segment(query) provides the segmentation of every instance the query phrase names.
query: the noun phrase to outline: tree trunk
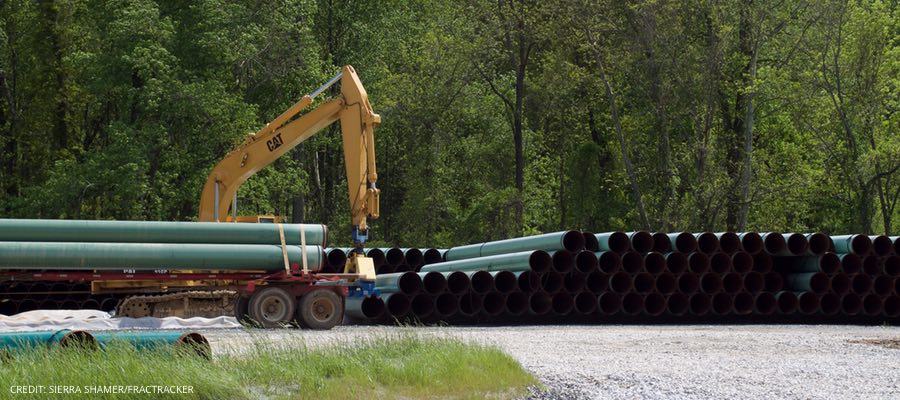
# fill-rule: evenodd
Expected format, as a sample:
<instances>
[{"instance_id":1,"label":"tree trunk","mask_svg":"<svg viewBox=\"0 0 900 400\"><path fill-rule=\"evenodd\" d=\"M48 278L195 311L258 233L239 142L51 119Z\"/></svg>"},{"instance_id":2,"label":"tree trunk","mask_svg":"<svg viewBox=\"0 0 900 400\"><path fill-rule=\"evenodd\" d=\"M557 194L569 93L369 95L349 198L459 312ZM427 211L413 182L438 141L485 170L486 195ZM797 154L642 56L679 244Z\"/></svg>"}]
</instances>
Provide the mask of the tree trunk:
<instances>
[{"instance_id":1,"label":"tree trunk","mask_svg":"<svg viewBox=\"0 0 900 400\"><path fill-rule=\"evenodd\" d=\"M302 192L294 193L292 200L291 222L296 223L301 223L305 222L305 198L306 194ZM299 144L293 152L292 157L294 161L301 165L304 165L304 144Z\"/></svg>"}]
</instances>

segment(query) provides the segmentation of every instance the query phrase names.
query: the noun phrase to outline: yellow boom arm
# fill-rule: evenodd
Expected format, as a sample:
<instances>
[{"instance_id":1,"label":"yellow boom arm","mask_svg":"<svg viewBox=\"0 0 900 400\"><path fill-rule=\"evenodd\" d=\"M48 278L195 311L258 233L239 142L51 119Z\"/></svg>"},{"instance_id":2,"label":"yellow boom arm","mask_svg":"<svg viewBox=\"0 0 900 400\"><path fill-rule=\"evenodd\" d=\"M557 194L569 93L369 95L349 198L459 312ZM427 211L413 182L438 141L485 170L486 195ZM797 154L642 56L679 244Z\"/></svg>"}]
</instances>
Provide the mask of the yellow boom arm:
<instances>
[{"instance_id":1,"label":"yellow boom arm","mask_svg":"<svg viewBox=\"0 0 900 400\"><path fill-rule=\"evenodd\" d=\"M354 69L349 65L343 67L341 72L320 88L306 96L256 133L248 135L245 141L217 164L208 177L203 189L200 202L200 221L223 221L240 186L250 177L288 151L336 121L340 121L342 135L351 214L354 231L354 242L360 234L364 243L367 230L367 219L376 219L379 214L379 190L376 186L377 177L375 159L373 130L380 122L380 116L374 113L368 99L367 94ZM341 85L341 95L327 101L303 115L299 113L309 106L317 96L339 81Z\"/></svg>"}]
</instances>

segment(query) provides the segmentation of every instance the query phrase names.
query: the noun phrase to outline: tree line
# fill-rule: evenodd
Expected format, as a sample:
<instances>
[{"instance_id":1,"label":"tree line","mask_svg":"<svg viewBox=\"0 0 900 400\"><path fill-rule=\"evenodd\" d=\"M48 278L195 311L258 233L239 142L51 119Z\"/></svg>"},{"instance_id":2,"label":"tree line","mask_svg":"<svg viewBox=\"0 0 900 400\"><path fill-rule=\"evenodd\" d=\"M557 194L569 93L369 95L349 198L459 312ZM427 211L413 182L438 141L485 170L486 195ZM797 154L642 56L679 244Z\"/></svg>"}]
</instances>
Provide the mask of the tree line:
<instances>
[{"instance_id":1,"label":"tree line","mask_svg":"<svg viewBox=\"0 0 900 400\"><path fill-rule=\"evenodd\" d=\"M375 132L383 217L374 223L373 239L383 243L445 246L569 228L592 230L759 230L900 233L894 218L900 216L900 16L896 0L809 1L791 0L579 0L347 1L325 0L234 1L85 0L53 1L0 0L0 217L183 220L196 218L200 190L211 167L235 145L348 64L355 66L383 123ZM239 192L239 213L281 215L292 221L329 224L335 242L346 243L349 220L339 128L332 126L249 180Z\"/></svg>"}]
</instances>

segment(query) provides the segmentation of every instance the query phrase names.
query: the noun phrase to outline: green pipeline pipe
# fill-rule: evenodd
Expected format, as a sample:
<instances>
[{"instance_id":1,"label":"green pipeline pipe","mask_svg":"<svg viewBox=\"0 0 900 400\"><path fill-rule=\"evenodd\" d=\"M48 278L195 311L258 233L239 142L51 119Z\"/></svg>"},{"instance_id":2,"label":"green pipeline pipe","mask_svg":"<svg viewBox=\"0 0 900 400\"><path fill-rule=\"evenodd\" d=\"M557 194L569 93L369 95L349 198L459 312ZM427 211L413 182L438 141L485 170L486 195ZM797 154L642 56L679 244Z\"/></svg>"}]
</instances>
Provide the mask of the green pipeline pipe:
<instances>
[{"instance_id":1,"label":"green pipeline pipe","mask_svg":"<svg viewBox=\"0 0 900 400\"><path fill-rule=\"evenodd\" d=\"M349 317L362 320L369 319L376 319L382 317L385 312L385 303L381 298L370 296L363 297L359 296L354 296L352 297L348 297L345 302L345 314Z\"/></svg>"},{"instance_id":2,"label":"green pipeline pipe","mask_svg":"<svg viewBox=\"0 0 900 400\"><path fill-rule=\"evenodd\" d=\"M857 235L851 235L831 236L836 253L850 253L865 256L871 251L872 243L868 236L855 234Z\"/></svg>"},{"instance_id":3,"label":"green pipeline pipe","mask_svg":"<svg viewBox=\"0 0 900 400\"><path fill-rule=\"evenodd\" d=\"M93 243L33 242L0 242L0 269L50 269L85 270L120 270L124 269L145 270L174 269L197 270L254 270L277 271L285 269L281 246L273 245L197 244ZM313 271L319 271L324 260L322 248L318 246L307 246L307 267ZM302 264L301 246L286 246L289 263Z\"/></svg>"},{"instance_id":4,"label":"green pipeline pipe","mask_svg":"<svg viewBox=\"0 0 900 400\"><path fill-rule=\"evenodd\" d=\"M819 256L792 257L792 259L789 268L795 272L822 272L830 274L837 273L841 266L841 259L834 253L826 253L826 254Z\"/></svg>"},{"instance_id":5,"label":"green pipeline pipe","mask_svg":"<svg viewBox=\"0 0 900 400\"><path fill-rule=\"evenodd\" d=\"M278 224L262 223L171 222L147 221L42 220L38 219L0 219L0 241L71 242L159 243L194 243L231 244L281 244ZM326 246L327 229L324 225L306 224L283 224L285 243L291 245L301 245L301 230L305 232L306 245Z\"/></svg>"},{"instance_id":6,"label":"green pipeline pipe","mask_svg":"<svg viewBox=\"0 0 900 400\"><path fill-rule=\"evenodd\" d=\"M631 240L628 234L616 231L614 232L608 232L596 234L595 236L598 242L598 249L601 251L610 251L621 254L631 249Z\"/></svg>"},{"instance_id":7,"label":"green pipeline pipe","mask_svg":"<svg viewBox=\"0 0 900 400\"><path fill-rule=\"evenodd\" d=\"M60 347L66 347L81 344L88 348L96 348L96 341L94 336L87 332L76 330L65 330L55 331L17 332L0 333L0 349L9 349L9 350L34 348L39 346Z\"/></svg>"},{"instance_id":8,"label":"green pipeline pipe","mask_svg":"<svg viewBox=\"0 0 900 400\"><path fill-rule=\"evenodd\" d=\"M445 260L452 261L503 254L517 253L534 250L542 250L546 251L565 250L576 252L584 248L585 240L583 234L578 231L563 231L557 232L490 242L454 247L445 252Z\"/></svg>"},{"instance_id":9,"label":"green pipeline pipe","mask_svg":"<svg viewBox=\"0 0 900 400\"><path fill-rule=\"evenodd\" d=\"M426 265L421 268L420 272L437 271L437 272L466 271L474 270L493 271L507 270L512 271L522 271L531 270L537 272L543 272L549 269L552 261L550 254L542 250L533 250L507 254L502 254L490 256L452 261Z\"/></svg>"},{"instance_id":10,"label":"green pipeline pipe","mask_svg":"<svg viewBox=\"0 0 900 400\"><path fill-rule=\"evenodd\" d=\"M208 340L201 334L193 332L154 330L152 331L110 331L94 333L94 337L101 348L105 348L113 344L118 343L128 344L139 350L151 350L169 347L188 349L205 358L211 358L211 349Z\"/></svg>"},{"instance_id":11,"label":"green pipeline pipe","mask_svg":"<svg viewBox=\"0 0 900 400\"><path fill-rule=\"evenodd\" d=\"M422 290L423 285L422 278L415 272L408 271L404 272L376 275L375 287L383 293L389 293L400 292L411 296Z\"/></svg>"},{"instance_id":12,"label":"green pipeline pipe","mask_svg":"<svg viewBox=\"0 0 900 400\"><path fill-rule=\"evenodd\" d=\"M827 274L820 272L812 272L808 273L786 274L785 279L787 287L788 287L796 291L806 291L818 294L825 293L830 287L830 280Z\"/></svg>"}]
</instances>

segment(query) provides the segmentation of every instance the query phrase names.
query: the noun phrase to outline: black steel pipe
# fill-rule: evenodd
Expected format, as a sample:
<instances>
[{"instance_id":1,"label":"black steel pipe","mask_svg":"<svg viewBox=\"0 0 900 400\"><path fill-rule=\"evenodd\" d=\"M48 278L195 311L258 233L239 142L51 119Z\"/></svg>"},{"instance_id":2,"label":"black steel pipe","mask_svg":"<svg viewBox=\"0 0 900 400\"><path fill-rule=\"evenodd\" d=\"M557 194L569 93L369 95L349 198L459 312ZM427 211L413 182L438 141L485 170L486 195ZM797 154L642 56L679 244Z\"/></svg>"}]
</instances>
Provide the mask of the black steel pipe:
<instances>
[{"instance_id":1,"label":"black steel pipe","mask_svg":"<svg viewBox=\"0 0 900 400\"><path fill-rule=\"evenodd\" d=\"M700 288L703 293L709 294L713 294L718 292L722 290L723 283L720 275L713 273L707 273L700 276Z\"/></svg>"},{"instance_id":2,"label":"black steel pipe","mask_svg":"<svg viewBox=\"0 0 900 400\"><path fill-rule=\"evenodd\" d=\"M385 253L386 262L391 265L395 266L395 267L404 263L404 256L403 252L400 248L395 247L391 248L384 248L381 250Z\"/></svg>"},{"instance_id":3,"label":"black steel pipe","mask_svg":"<svg viewBox=\"0 0 900 400\"><path fill-rule=\"evenodd\" d=\"M575 258L572 252L565 250L558 250L553 252L552 253L552 267L554 271L561 273L565 273L571 271L575 266Z\"/></svg>"},{"instance_id":4,"label":"black steel pipe","mask_svg":"<svg viewBox=\"0 0 900 400\"><path fill-rule=\"evenodd\" d=\"M598 294L607 290L609 286L609 275L603 273L599 271L595 271L586 276L586 285L587 290L595 294Z\"/></svg>"},{"instance_id":5,"label":"black steel pipe","mask_svg":"<svg viewBox=\"0 0 900 400\"><path fill-rule=\"evenodd\" d=\"M494 291L490 291L484 295L482 302L482 312L489 316L496 316L501 314L505 311L506 303L506 296L500 292Z\"/></svg>"},{"instance_id":6,"label":"black steel pipe","mask_svg":"<svg viewBox=\"0 0 900 400\"><path fill-rule=\"evenodd\" d=\"M695 293L699 290L700 284L700 280L698 275L691 273L685 273L678 276L678 290L682 293L688 295Z\"/></svg>"},{"instance_id":7,"label":"black steel pipe","mask_svg":"<svg viewBox=\"0 0 900 400\"><path fill-rule=\"evenodd\" d=\"M894 279L890 277L884 275L880 275L873 278L872 288L872 292L880 296L887 296L893 293L894 285Z\"/></svg>"},{"instance_id":8,"label":"black steel pipe","mask_svg":"<svg viewBox=\"0 0 900 400\"><path fill-rule=\"evenodd\" d=\"M868 275L860 273L861 274L856 274L851 277L851 291L858 295L863 295L867 293L872 287L872 280Z\"/></svg>"},{"instance_id":9,"label":"black steel pipe","mask_svg":"<svg viewBox=\"0 0 900 400\"><path fill-rule=\"evenodd\" d=\"M622 297L622 305L621 310L624 314L629 315L638 315L643 311L644 307L644 300L643 296L633 292L629 292Z\"/></svg>"},{"instance_id":10,"label":"black steel pipe","mask_svg":"<svg viewBox=\"0 0 900 400\"><path fill-rule=\"evenodd\" d=\"M626 272L633 274L637 273L644 269L644 260L642 255L634 251L630 251L625 253L622 257L622 269Z\"/></svg>"},{"instance_id":11,"label":"black steel pipe","mask_svg":"<svg viewBox=\"0 0 900 400\"><path fill-rule=\"evenodd\" d=\"M458 296L459 302L458 306L459 314L465 316L470 317L480 313L482 311L483 297L480 295L469 292Z\"/></svg>"},{"instance_id":12,"label":"black steel pipe","mask_svg":"<svg viewBox=\"0 0 900 400\"><path fill-rule=\"evenodd\" d=\"M493 277L494 285L495 289L500 292L506 294L518 289L518 283L516 275L510 271L495 271L490 273Z\"/></svg>"},{"instance_id":13,"label":"black steel pipe","mask_svg":"<svg viewBox=\"0 0 900 400\"><path fill-rule=\"evenodd\" d=\"M645 294L653 290L654 289L655 281L654 276L648 273L642 272L634 275L633 280L633 285L634 291L638 293Z\"/></svg>"},{"instance_id":14,"label":"black steel pipe","mask_svg":"<svg viewBox=\"0 0 900 400\"><path fill-rule=\"evenodd\" d=\"M348 297L345 301L345 311L348 316L363 319L376 319L382 317L385 312L385 303L381 298L373 297L363 297L355 296L353 297Z\"/></svg>"},{"instance_id":15,"label":"black steel pipe","mask_svg":"<svg viewBox=\"0 0 900 400\"><path fill-rule=\"evenodd\" d=\"M900 317L900 296L894 295L885 298L884 303L883 312L885 316L892 318Z\"/></svg>"},{"instance_id":16,"label":"black steel pipe","mask_svg":"<svg viewBox=\"0 0 900 400\"><path fill-rule=\"evenodd\" d=\"M890 255L892 256L885 257L883 261L883 273L888 276L895 277L900 276L900 256L896 255Z\"/></svg>"},{"instance_id":17,"label":"black steel pipe","mask_svg":"<svg viewBox=\"0 0 900 400\"><path fill-rule=\"evenodd\" d=\"M601 314L608 315L613 315L621 310L622 302L620 295L610 292L603 292L598 298L598 309Z\"/></svg>"},{"instance_id":18,"label":"black steel pipe","mask_svg":"<svg viewBox=\"0 0 900 400\"><path fill-rule=\"evenodd\" d=\"M767 273L772 271L773 267L773 260L772 256L765 252L759 252L753 256L753 270L757 272L763 273Z\"/></svg>"},{"instance_id":19,"label":"black steel pipe","mask_svg":"<svg viewBox=\"0 0 900 400\"><path fill-rule=\"evenodd\" d=\"M398 319L405 317L410 312L411 306L410 297L402 293L390 293L382 297L388 314L392 317Z\"/></svg>"},{"instance_id":20,"label":"black steel pipe","mask_svg":"<svg viewBox=\"0 0 900 400\"><path fill-rule=\"evenodd\" d=\"M457 313L459 309L459 302L457 296L450 293L443 293L434 297L434 315L438 318L447 318Z\"/></svg>"},{"instance_id":21,"label":"black steel pipe","mask_svg":"<svg viewBox=\"0 0 900 400\"><path fill-rule=\"evenodd\" d=\"M826 293L821 296L819 301L820 305L819 307L822 314L827 316L831 316L835 315L840 312L841 308L841 298L839 295L832 293Z\"/></svg>"},{"instance_id":22,"label":"black steel pipe","mask_svg":"<svg viewBox=\"0 0 900 400\"><path fill-rule=\"evenodd\" d=\"M798 299L798 309L801 314L806 315L811 315L815 313L819 310L820 306L820 300L818 295L814 293L808 292L801 292L797 295Z\"/></svg>"},{"instance_id":23,"label":"black steel pipe","mask_svg":"<svg viewBox=\"0 0 900 400\"><path fill-rule=\"evenodd\" d=\"M567 315L573 311L574 307L574 297L569 293L565 291L560 292L556 293L552 296L552 311L555 315L562 316Z\"/></svg>"},{"instance_id":24,"label":"black steel pipe","mask_svg":"<svg viewBox=\"0 0 900 400\"><path fill-rule=\"evenodd\" d=\"M775 297L777 301L778 312L785 315L792 314L798 310L799 304L799 300L795 293L788 291L780 291L775 293Z\"/></svg>"},{"instance_id":25,"label":"black steel pipe","mask_svg":"<svg viewBox=\"0 0 900 400\"><path fill-rule=\"evenodd\" d=\"M541 284L540 275L532 271L520 271L515 273L517 278L517 284L520 291L527 292L541 290Z\"/></svg>"},{"instance_id":26,"label":"black steel pipe","mask_svg":"<svg viewBox=\"0 0 900 400\"><path fill-rule=\"evenodd\" d=\"M740 292L735 295L732 300L733 304L732 309L735 314L740 315L746 315L751 313L754 309L755 304L755 300L754 296L748 293L744 292Z\"/></svg>"},{"instance_id":27,"label":"black steel pipe","mask_svg":"<svg viewBox=\"0 0 900 400\"><path fill-rule=\"evenodd\" d=\"M377 270L379 267L387 264L386 256L382 250L378 248L371 248L364 251L366 256L373 259L373 262Z\"/></svg>"},{"instance_id":28,"label":"black steel pipe","mask_svg":"<svg viewBox=\"0 0 900 400\"><path fill-rule=\"evenodd\" d=\"M630 240L627 234L623 232L608 232L595 235L598 241L598 246L600 251L612 251L620 254L628 251L631 247Z\"/></svg>"},{"instance_id":29,"label":"black steel pipe","mask_svg":"<svg viewBox=\"0 0 900 400\"><path fill-rule=\"evenodd\" d=\"M782 234L777 232L767 232L760 235L763 241L763 249L769 254L774 255L778 254L784 250L786 246L786 241Z\"/></svg>"},{"instance_id":30,"label":"black steel pipe","mask_svg":"<svg viewBox=\"0 0 900 400\"><path fill-rule=\"evenodd\" d=\"M883 301L880 296L873 294L869 294L864 296L862 300L862 311L864 315L869 316L873 316L880 315L883 310Z\"/></svg>"},{"instance_id":31,"label":"black steel pipe","mask_svg":"<svg viewBox=\"0 0 900 400\"><path fill-rule=\"evenodd\" d=\"M666 309L668 313L672 315L679 316L683 315L689 310L690 306L689 298L685 295L680 293L673 293L666 298Z\"/></svg>"},{"instance_id":32,"label":"black steel pipe","mask_svg":"<svg viewBox=\"0 0 900 400\"><path fill-rule=\"evenodd\" d=\"M784 279L780 274L772 272L764 273L764 290L770 292L775 293L781 291L784 287Z\"/></svg>"},{"instance_id":33,"label":"black steel pipe","mask_svg":"<svg viewBox=\"0 0 900 400\"><path fill-rule=\"evenodd\" d=\"M739 273L746 273L752 271L754 267L754 258L749 253L742 251L737 251L731 255L731 262L732 270Z\"/></svg>"},{"instance_id":34,"label":"black steel pipe","mask_svg":"<svg viewBox=\"0 0 900 400\"><path fill-rule=\"evenodd\" d=\"M806 235L798 233L788 233L785 238L786 242L786 247L777 255L786 256L798 256L807 254L809 249L809 244Z\"/></svg>"},{"instance_id":35,"label":"black steel pipe","mask_svg":"<svg viewBox=\"0 0 900 400\"><path fill-rule=\"evenodd\" d=\"M731 254L742 250L741 239L736 233L732 232L721 232L716 234L719 241L719 246L721 251L728 254Z\"/></svg>"},{"instance_id":36,"label":"black steel pipe","mask_svg":"<svg viewBox=\"0 0 900 400\"><path fill-rule=\"evenodd\" d=\"M541 275L541 286L543 291L551 294L556 292L562 289L564 285L564 279L563 275L557 272L551 271Z\"/></svg>"},{"instance_id":37,"label":"black steel pipe","mask_svg":"<svg viewBox=\"0 0 900 400\"><path fill-rule=\"evenodd\" d=\"M470 290L471 286L471 281L469 277L465 272L459 271L454 271L452 272L445 272L441 273L445 276L447 283L447 290L452 293L456 294L460 294Z\"/></svg>"},{"instance_id":38,"label":"black steel pipe","mask_svg":"<svg viewBox=\"0 0 900 400\"><path fill-rule=\"evenodd\" d=\"M842 295L850 292L851 284L851 280L849 275L843 274L839 274L831 275L830 282L831 291L837 294Z\"/></svg>"},{"instance_id":39,"label":"black steel pipe","mask_svg":"<svg viewBox=\"0 0 900 400\"><path fill-rule=\"evenodd\" d=\"M663 274L656 275L654 287L660 293L666 295L673 293L677 290L678 286L678 281L674 275L669 273L661 273Z\"/></svg>"},{"instance_id":40,"label":"black steel pipe","mask_svg":"<svg viewBox=\"0 0 900 400\"><path fill-rule=\"evenodd\" d=\"M836 254L837 253L851 253L863 256L868 255L872 249L872 241L868 236L855 234L856 235L850 235L832 236L831 238L834 244Z\"/></svg>"},{"instance_id":41,"label":"black steel pipe","mask_svg":"<svg viewBox=\"0 0 900 400\"><path fill-rule=\"evenodd\" d=\"M478 294L484 294L494 289L494 277L487 271L467 271L466 274L469 278L471 285L471 290Z\"/></svg>"},{"instance_id":42,"label":"black steel pipe","mask_svg":"<svg viewBox=\"0 0 900 400\"><path fill-rule=\"evenodd\" d=\"M652 234L654 243L653 251L659 252L664 254L672 251L672 244L667 234L663 232L656 232Z\"/></svg>"},{"instance_id":43,"label":"black steel pipe","mask_svg":"<svg viewBox=\"0 0 900 400\"><path fill-rule=\"evenodd\" d=\"M837 273L841 267L841 261L837 254L828 252L822 255L814 256L799 257L790 259L791 262L788 264L788 268L796 272L823 272L829 274Z\"/></svg>"},{"instance_id":44,"label":"black steel pipe","mask_svg":"<svg viewBox=\"0 0 900 400\"><path fill-rule=\"evenodd\" d=\"M855 315L859 314L862 310L862 301L861 297L855 294L851 293L842 296L841 301L841 307L844 314L849 315Z\"/></svg>"},{"instance_id":45,"label":"black steel pipe","mask_svg":"<svg viewBox=\"0 0 900 400\"><path fill-rule=\"evenodd\" d=\"M772 315L777 311L778 307L778 303L776 298L774 294L767 292L763 292L757 294L754 299L754 303L753 310L756 314L765 315Z\"/></svg>"},{"instance_id":46,"label":"black steel pipe","mask_svg":"<svg viewBox=\"0 0 900 400\"><path fill-rule=\"evenodd\" d=\"M726 293L733 294L738 293L743 287L743 278L740 274L734 273L729 273L722 275L722 288Z\"/></svg>"},{"instance_id":47,"label":"black steel pipe","mask_svg":"<svg viewBox=\"0 0 900 400\"><path fill-rule=\"evenodd\" d=\"M575 269L580 272L586 274L590 273L597 269L599 265L599 261L597 257L594 252L588 251L581 251L576 255L575 260Z\"/></svg>"},{"instance_id":48,"label":"black steel pipe","mask_svg":"<svg viewBox=\"0 0 900 400\"><path fill-rule=\"evenodd\" d=\"M653 292L648 294L644 298L644 312L648 315L653 316L657 316L662 314L666 309L666 298L662 295L658 293Z\"/></svg>"},{"instance_id":49,"label":"black steel pipe","mask_svg":"<svg viewBox=\"0 0 900 400\"><path fill-rule=\"evenodd\" d=\"M631 248L635 251L640 253L644 253L648 252L652 250L654 246L654 241L653 236L649 232L643 231L637 231L635 232L630 232L626 233L629 237Z\"/></svg>"},{"instance_id":50,"label":"black steel pipe","mask_svg":"<svg viewBox=\"0 0 900 400\"><path fill-rule=\"evenodd\" d=\"M882 273L883 267L880 257L876 256L867 256L863 257L862 272L871 276Z\"/></svg>"},{"instance_id":51,"label":"black steel pipe","mask_svg":"<svg viewBox=\"0 0 900 400\"><path fill-rule=\"evenodd\" d=\"M630 291L633 286L632 277L627 273L623 272L619 272L614 274L609 277L609 282L608 286L609 290L619 294L623 294Z\"/></svg>"},{"instance_id":52,"label":"black steel pipe","mask_svg":"<svg viewBox=\"0 0 900 400\"><path fill-rule=\"evenodd\" d=\"M711 302L712 303L711 310L713 314L718 315L725 315L731 312L733 308L734 304L734 299L731 295L724 293L718 293L714 295L713 294Z\"/></svg>"},{"instance_id":53,"label":"black steel pipe","mask_svg":"<svg viewBox=\"0 0 900 400\"><path fill-rule=\"evenodd\" d=\"M13 301L9 299L2 299L0 302L0 315L4 315L9 316L17 313L18 308L17 304Z\"/></svg>"},{"instance_id":54,"label":"black steel pipe","mask_svg":"<svg viewBox=\"0 0 900 400\"><path fill-rule=\"evenodd\" d=\"M608 251L603 252L594 253L597 257L598 261L598 269L603 272L609 274L617 272L621 269L622 264L622 260L620 255L614 252Z\"/></svg>"},{"instance_id":55,"label":"black steel pipe","mask_svg":"<svg viewBox=\"0 0 900 400\"><path fill-rule=\"evenodd\" d=\"M686 232L681 232L679 233L670 233L667 235L674 250L679 252L686 253L690 253L696 251L698 245L697 241L695 237L692 233Z\"/></svg>"},{"instance_id":56,"label":"black steel pipe","mask_svg":"<svg viewBox=\"0 0 900 400\"><path fill-rule=\"evenodd\" d=\"M345 250L340 248L326 248L325 251L327 260L327 264L332 267L342 267L345 265L347 258L347 254Z\"/></svg>"},{"instance_id":57,"label":"black steel pipe","mask_svg":"<svg viewBox=\"0 0 900 400\"><path fill-rule=\"evenodd\" d=\"M676 252L671 252L666 254L666 266L668 271L674 274L679 274L685 272L688 268L688 259L684 253Z\"/></svg>"},{"instance_id":58,"label":"black steel pipe","mask_svg":"<svg viewBox=\"0 0 900 400\"><path fill-rule=\"evenodd\" d=\"M422 288L426 293L435 295L447 290L448 286L447 278L441 272L430 271L432 272L420 272L418 274L422 282Z\"/></svg>"},{"instance_id":59,"label":"black steel pipe","mask_svg":"<svg viewBox=\"0 0 900 400\"><path fill-rule=\"evenodd\" d=\"M430 248L423 252L423 256L424 264L433 264L443 262L443 252L439 249L434 248Z\"/></svg>"},{"instance_id":60,"label":"black steel pipe","mask_svg":"<svg viewBox=\"0 0 900 400\"><path fill-rule=\"evenodd\" d=\"M564 287L565 291L572 293L576 293L581 291L585 288L586 284L586 275L582 273L578 272L570 272L564 276Z\"/></svg>"},{"instance_id":61,"label":"black steel pipe","mask_svg":"<svg viewBox=\"0 0 900 400\"><path fill-rule=\"evenodd\" d=\"M765 277L763 274L756 272L749 272L743 275L743 281L742 285L744 289L751 294L755 294L765 290Z\"/></svg>"},{"instance_id":62,"label":"black steel pipe","mask_svg":"<svg viewBox=\"0 0 900 400\"><path fill-rule=\"evenodd\" d=\"M695 293L689 297L689 310L691 314L698 316L702 316L708 314L711 308L712 304L710 296L706 294L700 293Z\"/></svg>"},{"instance_id":63,"label":"black steel pipe","mask_svg":"<svg viewBox=\"0 0 900 400\"><path fill-rule=\"evenodd\" d=\"M517 316L525 314L528 310L529 306L529 301L528 297L525 293L516 291L506 296L505 312L510 315Z\"/></svg>"},{"instance_id":64,"label":"black steel pipe","mask_svg":"<svg viewBox=\"0 0 900 400\"><path fill-rule=\"evenodd\" d=\"M706 273L710 268L710 261L708 256L702 253L694 252L687 255L688 263L688 267L691 272L699 274Z\"/></svg>"},{"instance_id":65,"label":"black steel pipe","mask_svg":"<svg viewBox=\"0 0 900 400\"><path fill-rule=\"evenodd\" d=\"M423 286L422 278L416 272L400 272L396 273L381 275L377 275L375 281L375 286L383 293L387 293L400 292L409 295L413 295L422 290Z\"/></svg>"},{"instance_id":66,"label":"black steel pipe","mask_svg":"<svg viewBox=\"0 0 900 400\"><path fill-rule=\"evenodd\" d=\"M401 249L404 254L404 263L409 266L414 267L420 266L424 264L424 254L420 249L416 248L408 248L406 249Z\"/></svg>"},{"instance_id":67,"label":"black steel pipe","mask_svg":"<svg viewBox=\"0 0 900 400\"><path fill-rule=\"evenodd\" d=\"M862 268L862 258L855 254L849 253L844 254L839 254L838 256L841 262L841 269L843 273L848 274L854 274L859 272Z\"/></svg>"},{"instance_id":68,"label":"black steel pipe","mask_svg":"<svg viewBox=\"0 0 900 400\"><path fill-rule=\"evenodd\" d=\"M744 232L739 234L741 241L742 249L749 254L754 255L762 251L763 249L763 240L761 236L756 232Z\"/></svg>"},{"instance_id":69,"label":"black steel pipe","mask_svg":"<svg viewBox=\"0 0 900 400\"><path fill-rule=\"evenodd\" d=\"M411 310L413 315L418 318L421 319L431 316L434 312L435 304L432 296L422 293L421 293L411 297Z\"/></svg>"},{"instance_id":70,"label":"black steel pipe","mask_svg":"<svg viewBox=\"0 0 900 400\"><path fill-rule=\"evenodd\" d=\"M807 254L814 255L821 255L832 250L833 244L830 237L822 233L817 232L815 233L809 233L805 235L808 243L808 249Z\"/></svg>"},{"instance_id":71,"label":"black steel pipe","mask_svg":"<svg viewBox=\"0 0 900 400\"><path fill-rule=\"evenodd\" d=\"M796 291L806 291L818 294L824 293L829 289L830 281L829 277L825 273L819 272L813 273L805 273L787 274L785 277L786 283L788 287Z\"/></svg>"},{"instance_id":72,"label":"black steel pipe","mask_svg":"<svg viewBox=\"0 0 900 400\"><path fill-rule=\"evenodd\" d=\"M550 312L552 305L552 300L550 295L544 292L533 292L529 297L529 313L535 315L544 315Z\"/></svg>"},{"instance_id":73,"label":"black steel pipe","mask_svg":"<svg viewBox=\"0 0 900 400\"><path fill-rule=\"evenodd\" d=\"M719 251L720 245L718 237L714 233L710 232L705 232L696 234L697 246L698 250L703 253L710 255Z\"/></svg>"},{"instance_id":74,"label":"black steel pipe","mask_svg":"<svg viewBox=\"0 0 900 400\"><path fill-rule=\"evenodd\" d=\"M598 302L597 296L589 292L583 291L578 293L574 297L574 308L575 312L582 315L586 315L594 313L597 310Z\"/></svg>"},{"instance_id":75,"label":"black steel pipe","mask_svg":"<svg viewBox=\"0 0 900 400\"><path fill-rule=\"evenodd\" d=\"M649 252L644 255L644 270L649 273L656 274L661 273L665 271L667 267L666 262L666 257L662 253L654 252Z\"/></svg>"},{"instance_id":76,"label":"black steel pipe","mask_svg":"<svg viewBox=\"0 0 900 400\"><path fill-rule=\"evenodd\" d=\"M732 266L731 257L727 254L721 252L717 252L710 256L710 270L715 273L724 274L733 270Z\"/></svg>"}]
</instances>

